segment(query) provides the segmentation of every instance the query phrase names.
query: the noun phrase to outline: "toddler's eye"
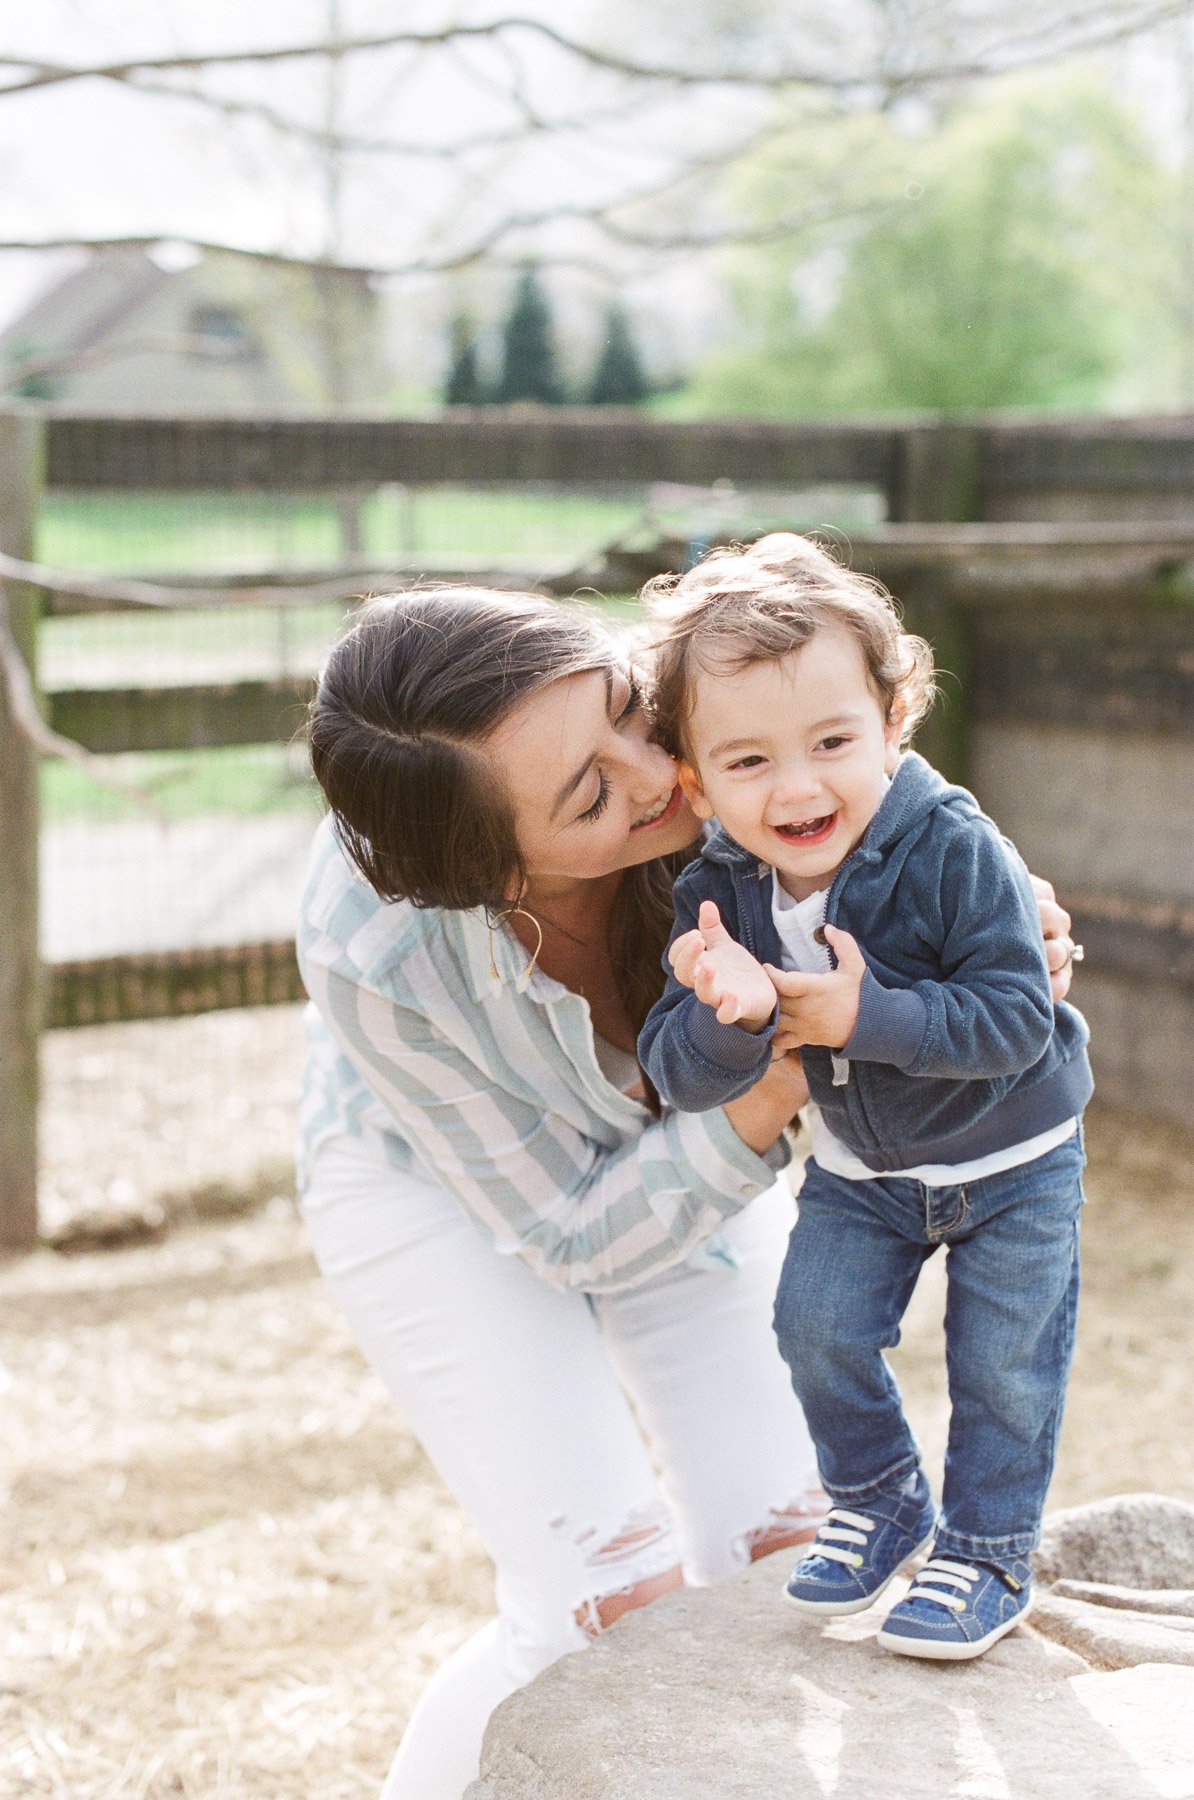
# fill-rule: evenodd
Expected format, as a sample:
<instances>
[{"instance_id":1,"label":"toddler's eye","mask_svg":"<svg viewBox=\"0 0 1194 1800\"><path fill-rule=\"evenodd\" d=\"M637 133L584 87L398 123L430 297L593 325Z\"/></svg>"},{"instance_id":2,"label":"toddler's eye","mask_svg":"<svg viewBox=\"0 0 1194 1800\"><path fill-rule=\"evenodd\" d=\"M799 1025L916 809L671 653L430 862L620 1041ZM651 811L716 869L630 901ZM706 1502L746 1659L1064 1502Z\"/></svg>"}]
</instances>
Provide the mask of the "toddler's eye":
<instances>
[{"instance_id":1,"label":"toddler's eye","mask_svg":"<svg viewBox=\"0 0 1194 1800\"><path fill-rule=\"evenodd\" d=\"M752 754L735 760L726 767L731 772L761 766L765 759L761 755Z\"/></svg>"},{"instance_id":2,"label":"toddler's eye","mask_svg":"<svg viewBox=\"0 0 1194 1800\"><path fill-rule=\"evenodd\" d=\"M850 742L850 738L844 734L836 734L822 739L819 748L829 750L835 750Z\"/></svg>"}]
</instances>

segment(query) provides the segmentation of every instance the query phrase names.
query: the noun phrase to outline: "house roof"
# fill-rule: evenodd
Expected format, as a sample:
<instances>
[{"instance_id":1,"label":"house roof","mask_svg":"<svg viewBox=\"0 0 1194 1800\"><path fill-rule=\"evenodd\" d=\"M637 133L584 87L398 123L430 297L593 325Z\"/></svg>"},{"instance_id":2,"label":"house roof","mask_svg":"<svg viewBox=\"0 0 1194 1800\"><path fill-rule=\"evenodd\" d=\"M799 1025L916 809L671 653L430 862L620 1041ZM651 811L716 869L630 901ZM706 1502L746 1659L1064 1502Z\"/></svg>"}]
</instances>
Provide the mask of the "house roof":
<instances>
[{"instance_id":1,"label":"house roof","mask_svg":"<svg viewBox=\"0 0 1194 1800\"><path fill-rule=\"evenodd\" d=\"M34 346L41 353L71 355L86 352L99 345L116 326L125 326L161 288L189 271L198 262L240 257L236 251L202 253L183 267L157 260L150 249L125 245L93 253L85 263L52 284L0 333L0 357ZM331 271L321 268L318 273L325 280L330 273L354 286L370 279L366 270L348 266ZM296 259L295 267L307 267Z\"/></svg>"}]
</instances>

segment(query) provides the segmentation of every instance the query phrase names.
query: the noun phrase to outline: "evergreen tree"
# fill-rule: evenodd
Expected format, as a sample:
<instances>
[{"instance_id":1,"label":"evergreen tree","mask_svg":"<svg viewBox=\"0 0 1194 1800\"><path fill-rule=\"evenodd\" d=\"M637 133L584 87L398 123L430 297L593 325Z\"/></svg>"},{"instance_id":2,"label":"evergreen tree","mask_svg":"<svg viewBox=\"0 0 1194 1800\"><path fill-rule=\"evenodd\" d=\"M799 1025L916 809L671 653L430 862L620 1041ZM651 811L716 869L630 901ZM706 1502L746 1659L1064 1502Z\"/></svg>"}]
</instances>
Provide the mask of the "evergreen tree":
<instances>
[{"instance_id":1,"label":"evergreen tree","mask_svg":"<svg viewBox=\"0 0 1194 1800\"><path fill-rule=\"evenodd\" d=\"M600 351L589 394L590 403L594 405L637 405L648 397L650 390L629 319L621 306L613 303L608 310Z\"/></svg>"},{"instance_id":2,"label":"evergreen tree","mask_svg":"<svg viewBox=\"0 0 1194 1800\"><path fill-rule=\"evenodd\" d=\"M453 320L450 335L450 364L443 395L445 405L481 405L487 398L480 375L475 328L472 319L462 312Z\"/></svg>"},{"instance_id":3,"label":"evergreen tree","mask_svg":"<svg viewBox=\"0 0 1194 1800\"><path fill-rule=\"evenodd\" d=\"M548 404L562 404L565 395L558 371L550 302L535 270L527 267L519 277L511 307L502 329L502 360L500 377L495 397L500 402L527 400Z\"/></svg>"}]
</instances>

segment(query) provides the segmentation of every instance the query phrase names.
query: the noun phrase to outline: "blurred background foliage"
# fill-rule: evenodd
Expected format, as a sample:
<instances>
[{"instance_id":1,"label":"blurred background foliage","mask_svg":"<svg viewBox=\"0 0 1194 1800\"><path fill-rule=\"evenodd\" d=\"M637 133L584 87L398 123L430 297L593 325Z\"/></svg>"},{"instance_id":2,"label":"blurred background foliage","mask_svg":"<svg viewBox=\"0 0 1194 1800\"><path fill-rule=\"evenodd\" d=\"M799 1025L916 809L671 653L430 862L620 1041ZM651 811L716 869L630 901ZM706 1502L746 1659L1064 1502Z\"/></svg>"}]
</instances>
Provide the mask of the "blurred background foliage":
<instances>
[{"instance_id":1,"label":"blurred background foliage","mask_svg":"<svg viewBox=\"0 0 1194 1800\"><path fill-rule=\"evenodd\" d=\"M1190 257L1182 214L1189 195L1182 171L1167 164L1137 111L1096 72L1050 70L969 90L937 108L917 105L835 121L795 112L784 138L735 174L727 203L762 233L803 194L812 198L834 186L841 210L824 223L732 252L723 266L733 313L727 341L699 364L684 400L693 412L733 410L780 416L922 409L950 412L994 408L1130 409L1172 406L1192 397L1188 352Z\"/></svg>"}]
</instances>

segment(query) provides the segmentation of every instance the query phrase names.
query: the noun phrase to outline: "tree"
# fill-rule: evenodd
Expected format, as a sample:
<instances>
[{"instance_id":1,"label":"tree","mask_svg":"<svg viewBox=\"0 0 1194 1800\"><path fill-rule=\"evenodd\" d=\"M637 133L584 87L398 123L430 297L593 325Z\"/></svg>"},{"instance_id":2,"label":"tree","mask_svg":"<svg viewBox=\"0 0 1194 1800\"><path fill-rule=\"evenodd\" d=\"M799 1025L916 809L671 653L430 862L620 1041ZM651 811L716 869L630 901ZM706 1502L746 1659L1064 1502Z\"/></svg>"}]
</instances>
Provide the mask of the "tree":
<instances>
[{"instance_id":1,"label":"tree","mask_svg":"<svg viewBox=\"0 0 1194 1800\"><path fill-rule=\"evenodd\" d=\"M637 405L649 397L650 389L627 314L620 305L614 304L608 308L599 354L588 397L593 405Z\"/></svg>"},{"instance_id":2,"label":"tree","mask_svg":"<svg viewBox=\"0 0 1194 1800\"><path fill-rule=\"evenodd\" d=\"M125 182L118 196L125 230L101 239L81 229L92 200L79 182L77 224L47 235L12 233L0 248L153 243L168 235L196 245L366 266L376 273L446 272L490 259L516 266L548 257L616 269L741 239L741 222L723 218L715 201L720 175L775 140L785 105L803 96L829 120L1085 49L1110 46L1189 13L1192 0L931 0L913 5L864 0L827 8L821 0L698 0L680 10L669 0L638 0L634 9L551 0L535 12L473 20L430 5L417 23L348 29L347 8L326 0L324 28L309 39L282 41L285 9L258 8L253 48L188 47L211 29L204 10L164 0L146 13L170 52L103 54L115 31L101 8L73 0L61 19L44 7L27 30L44 32L48 52L0 51L0 101L15 100L25 136L51 137L70 122L44 109L75 87L114 95L126 115L105 128L114 141L144 145L143 166L156 170L164 120L207 115L213 151L252 188L278 183L281 164L322 203L265 206L261 216L289 220L284 240L229 245L220 237L226 206L212 181L200 200L179 195L166 218L158 211L161 182L139 194ZM393 130L396 91L438 95L451 78L457 99L425 107L407 136ZM329 234L318 222L331 206L345 227ZM70 47L86 40L93 51L69 62ZM120 23L125 37L145 29L136 18Z\"/></svg>"},{"instance_id":3,"label":"tree","mask_svg":"<svg viewBox=\"0 0 1194 1800\"><path fill-rule=\"evenodd\" d=\"M933 131L911 133L889 120L860 121L851 144L856 179L872 199L870 216L860 204L853 224L738 258L733 275L740 330L736 349L711 358L696 382L706 405L778 414L905 409L961 410L1098 404L1141 343L1136 318L1148 287L1158 296L1173 222L1167 199L1172 186L1143 130L1098 83L1021 80L1008 89L997 86L945 111ZM777 170L759 170L752 204L774 207Z\"/></svg>"},{"instance_id":4,"label":"tree","mask_svg":"<svg viewBox=\"0 0 1194 1800\"><path fill-rule=\"evenodd\" d=\"M445 405L482 405L487 398L480 375L475 327L471 318L462 312L453 320L450 333L451 359L443 396Z\"/></svg>"},{"instance_id":5,"label":"tree","mask_svg":"<svg viewBox=\"0 0 1194 1800\"><path fill-rule=\"evenodd\" d=\"M500 403L531 401L546 404L561 404L565 397L558 370L550 302L535 269L529 266L519 275L510 309L502 328L502 362L495 398Z\"/></svg>"}]
</instances>

